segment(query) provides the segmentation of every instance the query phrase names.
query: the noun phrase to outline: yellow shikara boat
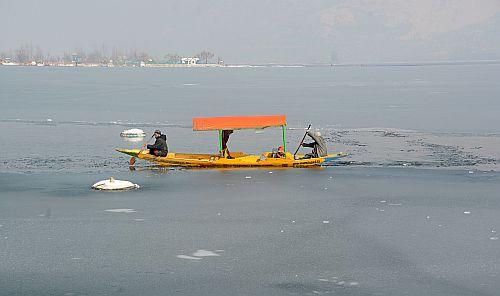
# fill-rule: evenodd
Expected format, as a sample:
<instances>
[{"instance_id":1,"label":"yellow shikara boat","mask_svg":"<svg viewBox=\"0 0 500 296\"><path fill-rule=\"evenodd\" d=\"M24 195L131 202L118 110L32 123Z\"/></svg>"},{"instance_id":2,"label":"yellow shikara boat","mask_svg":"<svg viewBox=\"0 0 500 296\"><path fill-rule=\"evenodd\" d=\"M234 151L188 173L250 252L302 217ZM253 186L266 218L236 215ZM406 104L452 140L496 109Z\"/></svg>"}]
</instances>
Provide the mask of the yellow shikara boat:
<instances>
[{"instance_id":1,"label":"yellow shikara boat","mask_svg":"<svg viewBox=\"0 0 500 296\"><path fill-rule=\"evenodd\" d=\"M135 162L135 158L153 162L161 166L176 167L196 167L200 168L219 167L310 167L319 166L331 162L336 159L347 156L346 153L340 152L317 158L303 158L303 155L295 155L286 151L286 115L267 115L265 116L239 116L219 117L197 118L193 118L193 130L198 131L219 131L219 154L213 154L168 153L167 156L162 157L149 154L149 151L142 151L138 149L118 149L116 151L132 156L131 163ZM224 157L222 153L222 131L227 130L250 129L260 129L277 126L282 127L284 156L278 157L276 152L265 152L259 155L253 155L240 152L231 152L231 158Z\"/></svg>"}]
</instances>

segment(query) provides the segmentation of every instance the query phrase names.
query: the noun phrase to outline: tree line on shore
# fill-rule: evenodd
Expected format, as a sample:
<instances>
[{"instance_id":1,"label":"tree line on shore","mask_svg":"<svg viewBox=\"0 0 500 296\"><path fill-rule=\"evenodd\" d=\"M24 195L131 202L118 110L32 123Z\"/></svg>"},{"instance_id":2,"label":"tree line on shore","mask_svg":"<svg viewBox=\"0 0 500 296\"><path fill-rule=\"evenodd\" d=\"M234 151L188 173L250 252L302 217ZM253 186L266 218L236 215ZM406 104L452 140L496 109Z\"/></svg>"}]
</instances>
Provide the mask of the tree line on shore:
<instances>
[{"instance_id":1,"label":"tree line on shore","mask_svg":"<svg viewBox=\"0 0 500 296\"><path fill-rule=\"evenodd\" d=\"M71 51L66 51L61 54L52 54L43 50L38 46L34 46L30 44L24 44L13 50L0 52L0 61L8 61L21 64L41 63L50 64L64 63L99 64L128 65L133 65L142 63L169 64L182 64L182 58L188 57L197 58L199 64L222 63L222 58L218 57L215 60L215 54L211 51L207 50L203 50L193 55L182 55L175 53L168 53L161 55L154 55L144 51L134 49L130 50L123 50L115 47L109 50L104 46L100 49L96 48L89 50L81 48L77 48Z\"/></svg>"}]
</instances>

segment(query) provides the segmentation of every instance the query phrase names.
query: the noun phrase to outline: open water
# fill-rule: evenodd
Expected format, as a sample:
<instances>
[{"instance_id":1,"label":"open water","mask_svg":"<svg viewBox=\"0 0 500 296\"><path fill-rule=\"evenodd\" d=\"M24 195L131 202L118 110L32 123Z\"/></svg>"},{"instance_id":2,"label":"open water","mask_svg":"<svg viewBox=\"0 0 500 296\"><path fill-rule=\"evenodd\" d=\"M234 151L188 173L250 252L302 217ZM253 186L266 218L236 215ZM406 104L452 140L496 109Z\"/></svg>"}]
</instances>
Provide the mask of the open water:
<instances>
[{"instance_id":1,"label":"open water","mask_svg":"<svg viewBox=\"0 0 500 296\"><path fill-rule=\"evenodd\" d=\"M497 295L499 271L500 187L499 161L500 157L500 65L470 65L466 66L172 69L0 67L0 295L433 295ZM340 150L353 154L334 166L317 169L209 170L160 169L140 162L136 171L128 171L128 159L113 150L120 147L138 147L140 143L121 140L119 132L130 127L142 128L149 134L158 127L167 133L170 151L216 152L217 135L210 132L195 133L191 129L191 118L197 116L286 113L288 120L288 149L294 150L308 123L326 136L330 151ZM245 131L233 133L229 143L232 151L260 152L280 145L280 129ZM116 193L95 192L89 188L93 183L112 176L141 184L140 190Z\"/></svg>"}]
</instances>

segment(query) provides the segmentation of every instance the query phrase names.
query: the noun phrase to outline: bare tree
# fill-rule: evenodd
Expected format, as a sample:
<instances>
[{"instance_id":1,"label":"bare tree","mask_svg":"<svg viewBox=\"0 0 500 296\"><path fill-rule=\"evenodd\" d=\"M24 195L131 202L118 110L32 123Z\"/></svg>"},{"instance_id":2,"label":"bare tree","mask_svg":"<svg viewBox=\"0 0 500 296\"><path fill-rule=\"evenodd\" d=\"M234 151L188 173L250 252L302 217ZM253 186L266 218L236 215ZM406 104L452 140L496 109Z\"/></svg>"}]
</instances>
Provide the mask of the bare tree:
<instances>
[{"instance_id":1,"label":"bare tree","mask_svg":"<svg viewBox=\"0 0 500 296\"><path fill-rule=\"evenodd\" d=\"M43 50L38 46L37 45L35 51L34 60L37 62L43 62L44 58Z\"/></svg>"},{"instance_id":2,"label":"bare tree","mask_svg":"<svg viewBox=\"0 0 500 296\"><path fill-rule=\"evenodd\" d=\"M67 52L64 52L62 58L62 62L64 63L68 63L72 62L72 57L71 53Z\"/></svg>"},{"instance_id":3,"label":"bare tree","mask_svg":"<svg viewBox=\"0 0 500 296\"><path fill-rule=\"evenodd\" d=\"M148 62L150 58L149 54L145 52L141 52L137 53L137 58L139 61Z\"/></svg>"},{"instance_id":4,"label":"bare tree","mask_svg":"<svg viewBox=\"0 0 500 296\"><path fill-rule=\"evenodd\" d=\"M165 61L170 64L176 64L180 62L182 57L179 55L175 53L174 54L170 53L169 53L164 56Z\"/></svg>"},{"instance_id":5,"label":"bare tree","mask_svg":"<svg viewBox=\"0 0 500 296\"><path fill-rule=\"evenodd\" d=\"M209 59L212 59L214 57L214 53L213 53L209 51L203 51L199 53L194 57L196 57L205 62L205 64L208 64Z\"/></svg>"},{"instance_id":6,"label":"bare tree","mask_svg":"<svg viewBox=\"0 0 500 296\"><path fill-rule=\"evenodd\" d=\"M87 55L87 61L90 63L97 64L101 63L103 56L102 58L102 53L97 49L95 49Z\"/></svg>"},{"instance_id":7,"label":"bare tree","mask_svg":"<svg viewBox=\"0 0 500 296\"><path fill-rule=\"evenodd\" d=\"M16 57L16 61L20 63L27 63L29 60L29 53L27 49L24 45L21 45L15 52Z\"/></svg>"}]
</instances>

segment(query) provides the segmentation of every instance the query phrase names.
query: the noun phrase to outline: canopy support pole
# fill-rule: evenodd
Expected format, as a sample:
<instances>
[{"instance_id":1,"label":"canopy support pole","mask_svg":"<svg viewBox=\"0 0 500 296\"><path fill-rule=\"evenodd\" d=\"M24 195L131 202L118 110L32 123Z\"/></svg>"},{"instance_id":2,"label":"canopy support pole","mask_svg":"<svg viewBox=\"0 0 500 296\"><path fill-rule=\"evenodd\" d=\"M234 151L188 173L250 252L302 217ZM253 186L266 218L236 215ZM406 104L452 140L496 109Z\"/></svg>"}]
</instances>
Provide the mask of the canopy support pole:
<instances>
[{"instance_id":1,"label":"canopy support pole","mask_svg":"<svg viewBox=\"0 0 500 296\"><path fill-rule=\"evenodd\" d=\"M223 148L222 147L222 130L219 130L219 138L218 136L219 140L219 153L222 153Z\"/></svg>"},{"instance_id":2,"label":"canopy support pole","mask_svg":"<svg viewBox=\"0 0 500 296\"><path fill-rule=\"evenodd\" d=\"M284 152L286 152L287 151L286 146L286 125L283 125L282 128L282 137Z\"/></svg>"}]
</instances>

